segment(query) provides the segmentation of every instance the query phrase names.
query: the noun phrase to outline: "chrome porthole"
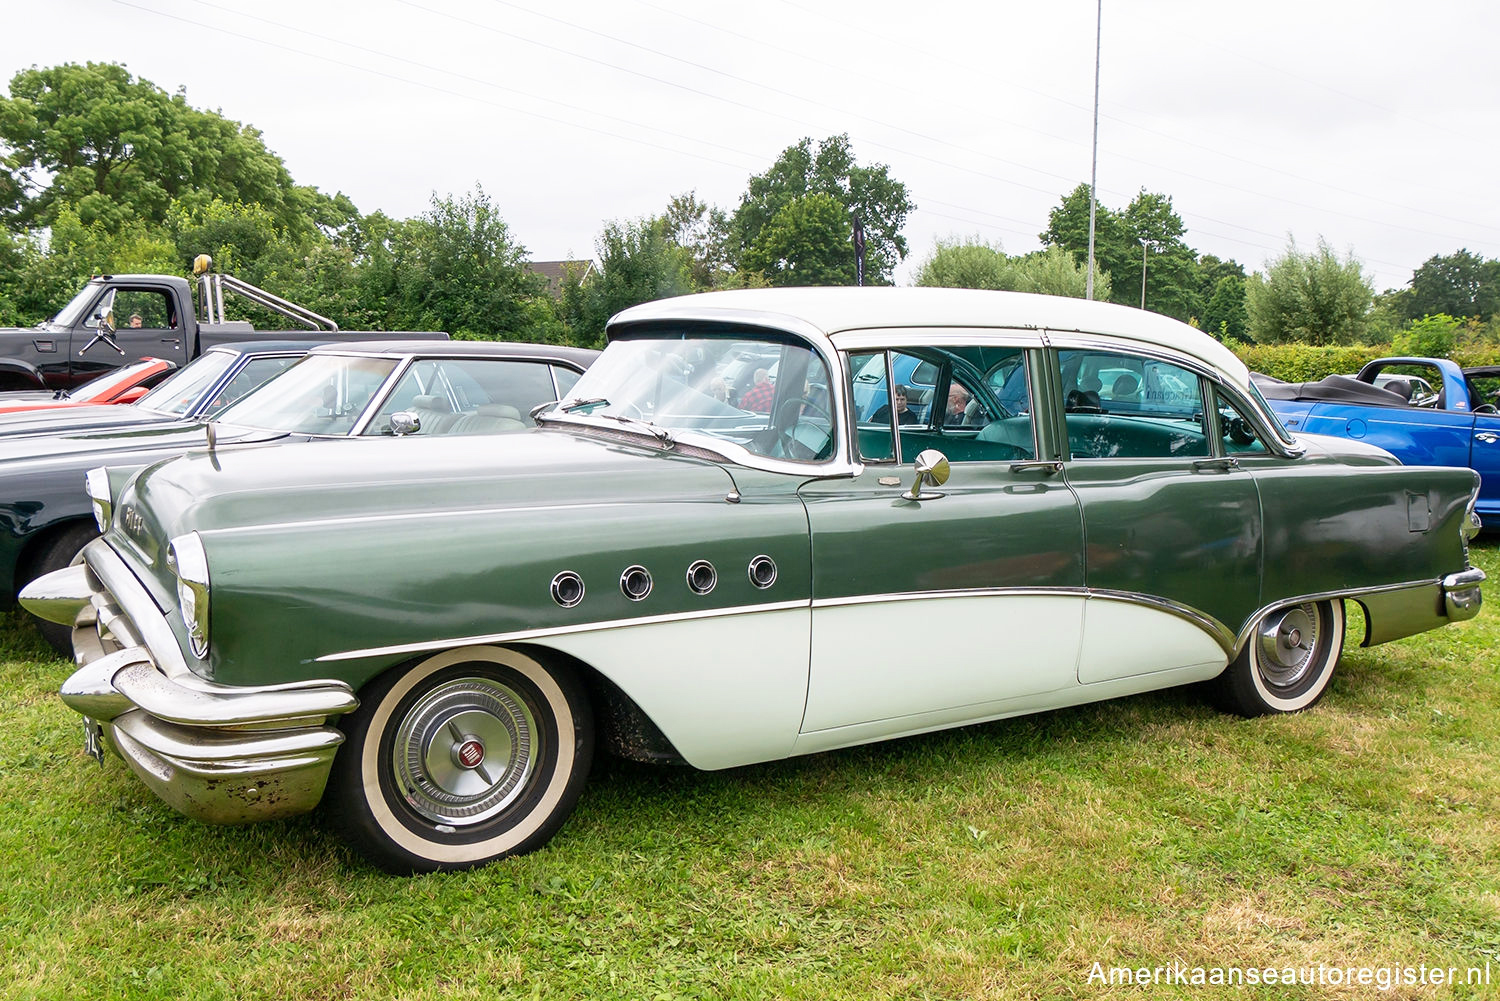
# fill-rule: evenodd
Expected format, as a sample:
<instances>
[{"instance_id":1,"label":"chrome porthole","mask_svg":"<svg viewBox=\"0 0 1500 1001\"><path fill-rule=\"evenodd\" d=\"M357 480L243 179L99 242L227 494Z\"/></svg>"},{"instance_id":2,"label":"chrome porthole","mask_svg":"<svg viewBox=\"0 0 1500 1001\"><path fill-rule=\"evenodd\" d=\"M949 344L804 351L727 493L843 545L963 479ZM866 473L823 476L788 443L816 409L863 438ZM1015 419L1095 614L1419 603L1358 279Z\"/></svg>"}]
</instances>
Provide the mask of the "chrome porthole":
<instances>
[{"instance_id":1,"label":"chrome porthole","mask_svg":"<svg viewBox=\"0 0 1500 1001\"><path fill-rule=\"evenodd\" d=\"M751 560L748 567L748 576L751 583L758 589L766 589L772 586L776 579L778 570L775 561L766 555L758 555Z\"/></svg>"},{"instance_id":2,"label":"chrome porthole","mask_svg":"<svg viewBox=\"0 0 1500 1001\"><path fill-rule=\"evenodd\" d=\"M559 573L551 581L551 596L556 603L565 608L570 608L579 604L584 597L585 589L583 579L574 571L564 571Z\"/></svg>"},{"instance_id":3,"label":"chrome porthole","mask_svg":"<svg viewBox=\"0 0 1500 1001\"><path fill-rule=\"evenodd\" d=\"M717 582L717 573L712 563L705 560L698 560L691 564L687 571L686 578L690 590L699 595L705 595L714 590Z\"/></svg>"},{"instance_id":4,"label":"chrome porthole","mask_svg":"<svg viewBox=\"0 0 1500 1001\"><path fill-rule=\"evenodd\" d=\"M620 578L620 587L623 594L632 601L641 601L649 595L653 586L652 576L642 565L632 565L623 571Z\"/></svg>"}]
</instances>

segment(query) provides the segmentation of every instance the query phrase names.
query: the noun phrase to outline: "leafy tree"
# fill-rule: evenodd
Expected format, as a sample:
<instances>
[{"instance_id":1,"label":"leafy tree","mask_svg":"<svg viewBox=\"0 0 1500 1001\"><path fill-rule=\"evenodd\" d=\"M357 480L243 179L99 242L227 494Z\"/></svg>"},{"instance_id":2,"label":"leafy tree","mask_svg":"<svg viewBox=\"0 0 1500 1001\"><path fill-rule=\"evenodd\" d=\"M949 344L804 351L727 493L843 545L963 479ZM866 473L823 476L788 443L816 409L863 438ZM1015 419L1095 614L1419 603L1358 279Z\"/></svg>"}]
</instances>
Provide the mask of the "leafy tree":
<instances>
[{"instance_id":1,"label":"leafy tree","mask_svg":"<svg viewBox=\"0 0 1500 1001\"><path fill-rule=\"evenodd\" d=\"M1500 261L1488 260L1463 248L1452 255L1434 255L1415 271L1410 282L1410 291L1401 296L1401 306L1406 319L1417 320L1425 316L1443 314L1452 317L1477 317L1485 321L1494 316L1500 306Z\"/></svg>"},{"instance_id":2,"label":"leafy tree","mask_svg":"<svg viewBox=\"0 0 1500 1001\"><path fill-rule=\"evenodd\" d=\"M671 239L673 224L665 217L623 223L609 222L596 243L599 271L586 279L576 273L564 276L561 313L575 343L590 345L602 344L604 328L609 318L621 310L640 303L695 291L693 255Z\"/></svg>"},{"instance_id":3,"label":"leafy tree","mask_svg":"<svg viewBox=\"0 0 1500 1001\"><path fill-rule=\"evenodd\" d=\"M987 244L977 240L970 241L937 241L934 249L919 268L914 280L915 285L1021 291L1083 298L1086 291L1086 279L1081 265L1060 245L1020 257L1007 257L998 244ZM1107 300L1110 288L1109 276L1095 270L1096 293Z\"/></svg>"},{"instance_id":4,"label":"leafy tree","mask_svg":"<svg viewBox=\"0 0 1500 1001\"><path fill-rule=\"evenodd\" d=\"M687 252L693 287L700 290L726 287L737 284L735 266L738 251L735 242L732 219L725 211L698 200L694 191L672 198L660 221L665 236Z\"/></svg>"},{"instance_id":5,"label":"leafy tree","mask_svg":"<svg viewBox=\"0 0 1500 1001\"><path fill-rule=\"evenodd\" d=\"M1200 319L1201 328L1220 339L1248 340L1249 317L1246 306L1245 278L1227 274L1218 280L1203 309Z\"/></svg>"},{"instance_id":6,"label":"leafy tree","mask_svg":"<svg viewBox=\"0 0 1500 1001\"><path fill-rule=\"evenodd\" d=\"M1373 289L1359 262L1351 254L1341 260L1321 238L1316 252L1301 253L1292 240L1284 254L1270 262L1264 275L1256 274L1246 282L1249 335L1258 343L1281 343L1297 341L1318 345L1349 344L1360 341L1366 330L1373 301Z\"/></svg>"},{"instance_id":7,"label":"leafy tree","mask_svg":"<svg viewBox=\"0 0 1500 1001\"><path fill-rule=\"evenodd\" d=\"M1196 255L1181 239L1186 229L1169 196L1146 192L1143 188L1127 207L1121 218L1122 227L1136 243L1141 252L1130 255L1128 265L1111 273L1114 280L1112 301L1140 305L1143 270L1145 278L1145 308L1185 321L1201 312L1202 301L1197 292Z\"/></svg>"},{"instance_id":8,"label":"leafy tree","mask_svg":"<svg viewBox=\"0 0 1500 1001\"><path fill-rule=\"evenodd\" d=\"M1051 247L1011 260L1011 288L1017 291L1080 298L1085 298L1087 286L1084 266L1062 247ZM1096 297L1105 301L1110 301L1112 285L1110 276L1095 268L1094 287Z\"/></svg>"},{"instance_id":9,"label":"leafy tree","mask_svg":"<svg viewBox=\"0 0 1500 1001\"><path fill-rule=\"evenodd\" d=\"M1451 357L1465 332L1465 322L1447 314L1427 315L1411 323L1392 340L1392 351L1397 354L1421 357Z\"/></svg>"},{"instance_id":10,"label":"leafy tree","mask_svg":"<svg viewBox=\"0 0 1500 1001\"><path fill-rule=\"evenodd\" d=\"M1099 271L1110 275L1117 295L1122 284L1129 289L1129 276L1134 275L1138 301L1141 249L1120 217L1103 204L1095 206L1095 263ZM1049 213L1048 228L1038 235L1045 246L1061 248L1069 252L1075 261L1082 263L1087 261L1089 242L1090 189L1088 184L1082 183L1064 197L1061 203ZM1096 286L1095 297L1102 300L1120 301L1106 297Z\"/></svg>"},{"instance_id":11,"label":"leafy tree","mask_svg":"<svg viewBox=\"0 0 1500 1001\"><path fill-rule=\"evenodd\" d=\"M1008 282L1010 271L1009 260L999 243L991 244L975 239L966 241L938 239L930 253L917 268L912 283L919 286L1003 290L1011 288Z\"/></svg>"},{"instance_id":12,"label":"leafy tree","mask_svg":"<svg viewBox=\"0 0 1500 1001\"><path fill-rule=\"evenodd\" d=\"M745 269L761 273L771 285L853 285L856 280L856 263L852 246L852 222L844 206L830 194L814 192L793 199L783 204L760 231L755 241L745 249L741 262Z\"/></svg>"},{"instance_id":13,"label":"leafy tree","mask_svg":"<svg viewBox=\"0 0 1500 1001\"><path fill-rule=\"evenodd\" d=\"M756 262L781 261L768 275L797 276L796 281L805 282L810 275L848 274L845 283L852 284L855 277L852 220L857 217L864 227L866 246L866 284L890 284L895 266L907 255L907 243L901 233L906 217L914 208L905 185L891 178L885 165L862 167L856 163L846 134L828 138L815 146L809 137L786 149L766 173L752 177L732 221L739 245L740 266L752 270L763 270ZM817 254L817 261L804 262L785 254L795 246ZM833 268L833 247L841 241L848 269ZM815 218L826 229L820 236L800 231ZM760 245L766 238L777 242L775 248ZM815 194L825 198L809 200ZM838 211L829 211L830 202Z\"/></svg>"},{"instance_id":14,"label":"leafy tree","mask_svg":"<svg viewBox=\"0 0 1500 1001\"><path fill-rule=\"evenodd\" d=\"M264 206L284 230L301 234L339 214L329 211L328 199L309 188L296 188L281 159L267 150L258 130L189 106L182 91L172 96L116 64L87 63L24 70L12 78L9 97L0 98L0 147L7 180L0 184L0 210L5 210L13 228L52 225L68 207L85 226L97 223L113 231L133 221L163 223L173 200L187 195Z\"/></svg>"},{"instance_id":15,"label":"leafy tree","mask_svg":"<svg viewBox=\"0 0 1500 1001\"><path fill-rule=\"evenodd\" d=\"M459 198L433 196L430 209L420 217L394 229L401 242L392 242L394 252L389 274L393 285L388 329L444 329L452 334L503 340L526 340L533 334L534 320L528 301L544 293L545 280L526 266L524 247L514 241L505 222L481 186Z\"/></svg>"}]
</instances>

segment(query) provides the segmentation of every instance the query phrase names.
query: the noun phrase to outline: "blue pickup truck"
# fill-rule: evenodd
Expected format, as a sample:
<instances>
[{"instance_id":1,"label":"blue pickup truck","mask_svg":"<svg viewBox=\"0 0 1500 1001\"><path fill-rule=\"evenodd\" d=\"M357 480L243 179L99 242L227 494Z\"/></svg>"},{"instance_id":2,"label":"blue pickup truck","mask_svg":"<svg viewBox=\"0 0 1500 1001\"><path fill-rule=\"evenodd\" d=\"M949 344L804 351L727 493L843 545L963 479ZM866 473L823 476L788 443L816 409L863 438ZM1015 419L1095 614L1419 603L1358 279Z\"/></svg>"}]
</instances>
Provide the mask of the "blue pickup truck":
<instances>
[{"instance_id":1,"label":"blue pickup truck","mask_svg":"<svg viewBox=\"0 0 1500 1001\"><path fill-rule=\"evenodd\" d=\"M1488 529L1500 528L1500 409L1500 367L1462 369L1450 359L1390 356L1367 363L1355 376L1334 375L1317 382L1289 383L1258 375L1254 379L1263 396L1288 430L1357 439L1383 448L1407 464L1466 466L1479 472L1482 481L1477 510Z\"/></svg>"}]
</instances>

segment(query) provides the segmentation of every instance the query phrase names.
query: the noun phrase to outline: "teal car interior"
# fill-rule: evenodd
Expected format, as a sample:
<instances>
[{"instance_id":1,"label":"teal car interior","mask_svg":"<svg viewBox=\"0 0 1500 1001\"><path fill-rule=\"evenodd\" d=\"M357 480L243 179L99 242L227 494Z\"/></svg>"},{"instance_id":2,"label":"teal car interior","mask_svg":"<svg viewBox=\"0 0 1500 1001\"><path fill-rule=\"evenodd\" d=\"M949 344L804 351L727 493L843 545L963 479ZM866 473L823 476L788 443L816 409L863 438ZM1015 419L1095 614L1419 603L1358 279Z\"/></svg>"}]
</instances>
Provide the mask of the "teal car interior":
<instances>
[{"instance_id":1,"label":"teal car interior","mask_svg":"<svg viewBox=\"0 0 1500 1001\"><path fill-rule=\"evenodd\" d=\"M1324 696L1346 638L1346 603L1364 611L1360 645L1385 642L1477 615L1484 574L1468 563L1478 479L1470 469L1406 466L1369 444L1285 431L1230 351L1184 324L1126 307L1044 296L940 289L848 288L732 291L658 301L616 315L605 352L529 429L502 436L398 441L481 392L460 376L428 382L349 423L347 410L379 373L351 372L312 419L370 441L194 452L135 473L98 470L88 481L103 536L84 549L84 562L31 583L21 600L35 614L71 629L78 669L61 689L97 755L111 750L169 805L198 820L234 824L327 807L325 818L372 863L396 873L465 868L540 847L559 831L578 800L596 750L714 770L1204 681L1221 707L1248 716L1304 710ZM868 637L892 635L893 623L919 628L933 657L870 657ZM925 397L905 416L887 407L901 385Z\"/></svg>"}]
</instances>

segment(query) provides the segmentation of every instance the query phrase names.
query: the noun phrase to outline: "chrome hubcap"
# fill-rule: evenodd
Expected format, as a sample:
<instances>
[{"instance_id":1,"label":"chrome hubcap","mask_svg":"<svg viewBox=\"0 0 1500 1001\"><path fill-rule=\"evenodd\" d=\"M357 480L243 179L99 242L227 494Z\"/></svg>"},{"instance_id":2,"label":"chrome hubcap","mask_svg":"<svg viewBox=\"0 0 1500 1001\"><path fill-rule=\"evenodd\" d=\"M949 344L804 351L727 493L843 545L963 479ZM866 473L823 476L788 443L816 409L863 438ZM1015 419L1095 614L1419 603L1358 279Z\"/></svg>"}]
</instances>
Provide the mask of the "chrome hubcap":
<instances>
[{"instance_id":1,"label":"chrome hubcap","mask_svg":"<svg viewBox=\"0 0 1500 1001\"><path fill-rule=\"evenodd\" d=\"M403 718L391 752L393 772L400 795L419 814L438 823L456 826L475 824L503 810L517 797L534 769L538 749L535 719L525 702L511 688L490 679L467 678L448 682L424 696Z\"/></svg>"},{"instance_id":2,"label":"chrome hubcap","mask_svg":"<svg viewBox=\"0 0 1500 1001\"><path fill-rule=\"evenodd\" d=\"M1302 682L1313 665L1318 639L1317 611L1314 605L1306 604L1283 610L1267 616L1261 623L1258 640L1258 662L1261 675L1269 686L1284 689L1291 688Z\"/></svg>"}]
</instances>

